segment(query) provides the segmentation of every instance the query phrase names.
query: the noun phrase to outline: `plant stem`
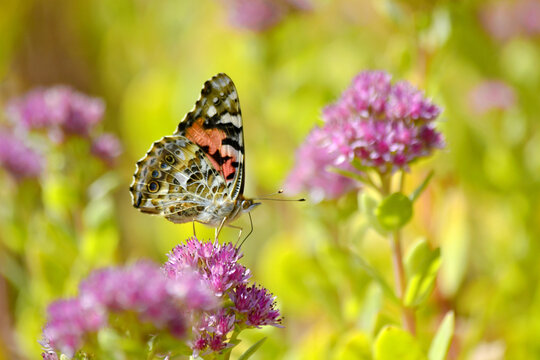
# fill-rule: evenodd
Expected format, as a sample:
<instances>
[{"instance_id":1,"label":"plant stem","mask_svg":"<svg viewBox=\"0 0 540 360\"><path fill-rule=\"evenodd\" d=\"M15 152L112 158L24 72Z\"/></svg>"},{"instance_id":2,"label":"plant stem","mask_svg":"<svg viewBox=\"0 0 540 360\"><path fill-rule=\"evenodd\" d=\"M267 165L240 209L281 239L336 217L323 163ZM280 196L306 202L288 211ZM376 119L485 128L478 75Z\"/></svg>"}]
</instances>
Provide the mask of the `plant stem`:
<instances>
[{"instance_id":1,"label":"plant stem","mask_svg":"<svg viewBox=\"0 0 540 360\"><path fill-rule=\"evenodd\" d=\"M401 246L401 230L395 230L390 235L390 242L392 254L392 259L396 293L397 297L400 299L402 316L402 324L405 329L414 335L416 330L414 309L410 308L405 305L406 277L403 262L403 252ZM390 195L391 191L391 174L381 174L382 194L384 196ZM399 191L403 192L405 180L405 173L403 170L400 175L399 184Z\"/></svg>"},{"instance_id":2,"label":"plant stem","mask_svg":"<svg viewBox=\"0 0 540 360\"><path fill-rule=\"evenodd\" d=\"M396 289L396 293L401 303L402 319L403 327L412 334L414 335L416 330L414 310L404 304L405 289L406 285L405 274L403 263L403 256L401 246L401 231L398 230L391 233L390 240L392 252L392 259L394 274Z\"/></svg>"},{"instance_id":3,"label":"plant stem","mask_svg":"<svg viewBox=\"0 0 540 360\"><path fill-rule=\"evenodd\" d=\"M228 349L223 359L225 360L229 360L232 350L236 345L235 343L240 332L237 327L237 329L234 330L229 340L229 344L234 344L234 346Z\"/></svg>"}]
</instances>

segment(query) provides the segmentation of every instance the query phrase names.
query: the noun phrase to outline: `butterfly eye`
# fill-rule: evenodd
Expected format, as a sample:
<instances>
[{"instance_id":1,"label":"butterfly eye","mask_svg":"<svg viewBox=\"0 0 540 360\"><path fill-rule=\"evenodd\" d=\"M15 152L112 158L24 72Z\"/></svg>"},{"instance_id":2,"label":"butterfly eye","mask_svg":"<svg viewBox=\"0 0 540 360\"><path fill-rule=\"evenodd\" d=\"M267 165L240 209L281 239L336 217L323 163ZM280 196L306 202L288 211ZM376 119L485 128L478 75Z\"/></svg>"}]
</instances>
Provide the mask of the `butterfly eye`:
<instances>
[{"instance_id":1,"label":"butterfly eye","mask_svg":"<svg viewBox=\"0 0 540 360\"><path fill-rule=\"evenodd\" d=\"M159 189L159 184L155 181L151 181L148 185L147 187L149 192L154 193L158 191Z\"/></svg>"},{"instance_id":2,"label":"butterfly eye","mask_svg":"<svg viewBox=\"0 0 540 360\"><path fill-rule=\"evenodd\" d=\"M172 164L170 165L174 164L174 158L173 156L169 154L170 155L166 155L165 157L165 161L170 164Z\"/></svg>"},{"instance_id":3,"label":"butterfly eye","mask_svg":"<svg viewBox=\"0 0 540 360\"><path fill-rule=\"evenodd\" d=\"M157 170L153 170L151 176L154 178L158 178L160 176L160 172Z\"/></svg>"}]
</instances>

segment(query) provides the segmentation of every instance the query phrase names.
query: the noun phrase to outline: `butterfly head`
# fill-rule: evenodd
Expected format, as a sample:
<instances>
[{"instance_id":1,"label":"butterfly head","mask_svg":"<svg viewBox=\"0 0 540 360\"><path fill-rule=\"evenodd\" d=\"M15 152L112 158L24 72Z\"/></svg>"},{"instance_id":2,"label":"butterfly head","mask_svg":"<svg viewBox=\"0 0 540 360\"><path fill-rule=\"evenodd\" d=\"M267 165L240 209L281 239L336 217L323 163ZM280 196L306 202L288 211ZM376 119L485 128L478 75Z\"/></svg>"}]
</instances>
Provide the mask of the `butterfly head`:
<instances>
[{"instance_id":1,"label":"butterfly head","mask_svg":"<svg viewBox=\"0 0 540 360\"><path fill-rule=\"evenodd\" d=\"M241 206L242 212L249 212L262 203L258 202L256 202L252 199L243 198L239 201L241 201Z\"/></svg>"}]
</instances>

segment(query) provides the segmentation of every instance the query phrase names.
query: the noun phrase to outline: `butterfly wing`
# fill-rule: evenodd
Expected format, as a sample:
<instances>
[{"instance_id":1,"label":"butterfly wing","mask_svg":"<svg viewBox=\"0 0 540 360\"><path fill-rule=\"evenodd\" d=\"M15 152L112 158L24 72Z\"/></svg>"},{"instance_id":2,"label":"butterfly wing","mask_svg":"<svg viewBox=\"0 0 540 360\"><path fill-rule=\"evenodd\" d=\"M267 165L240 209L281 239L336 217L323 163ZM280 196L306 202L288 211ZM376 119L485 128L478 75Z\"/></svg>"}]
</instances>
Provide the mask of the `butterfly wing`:
<instances>
[{"instance_id":1,"label":"butterfly wing","mask_svg":"<svg viewBox=\"0 0 540 360\"><path fill-rule=\"evenodd\" d=\"M165 216L169 220L176 223L183 223L199 219L206 209L216 197L223 197L227 192L227 185L201 148L184 136L176 135L165 137L154 143L144 158L137 162L137 167L130 189L134 206L143 212Z\"/></svg>"},{"instance_id":2,"label":"butterfly wing","mask_svg":"<svg viewBox=\"0 0 540 360\"><path fill-rule=\"evenodd\" d=\"M243 194L244 178L244 150L243 127L238 95L235 86L230 78L225 74L221 73L206 81L201 92L201 95L194 107L179 124L175 134L183 136L199 146L201 150L205 153L213 167L223 178L226 184L229 197L232 201Z\"/></svg>"}]
</instances>

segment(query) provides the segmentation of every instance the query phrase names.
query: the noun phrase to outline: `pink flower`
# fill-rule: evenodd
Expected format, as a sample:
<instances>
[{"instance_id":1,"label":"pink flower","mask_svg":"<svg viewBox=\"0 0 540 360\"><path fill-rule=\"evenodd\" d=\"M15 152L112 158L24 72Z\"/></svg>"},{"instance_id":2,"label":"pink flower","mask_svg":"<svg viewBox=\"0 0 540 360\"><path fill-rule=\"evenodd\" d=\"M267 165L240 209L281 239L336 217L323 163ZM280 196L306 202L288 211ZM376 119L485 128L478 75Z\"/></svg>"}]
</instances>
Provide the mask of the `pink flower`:
<instances>
[{"instance_id":1,"label":"pink flower","mask_svg":"<svg viewBox=\"0 0 540 360\"><path fill-rule=\"evenodd\" d=\"M436 131L433 122L440 115L440 108L424 97L423 93L407 82L402 81L392 84L390 75L381 71L365 71L356 76L338 101L322 109L325 123L321 128L317 127L311 132L297 153L297 163L288 178L286 188L293 192L307 190L315 200L334 198L358 186L349 178L328 172L332 167L354 172L353 161L359 163L363 169L372 169L381 173L390 173L400 169L407 169L409 164L422 157L430 155L434 149L442 148L445 144L442 135Z\"/></svg>"},{"instance_id":2,"label":"pink flower","mask_svg":"<svg viewBox=\"0 0 540 360\"><path fill-rule=\"evenodd\" d=\"M275 309L275 298L266 289L253 286L248 287L243 285L236 288L231 294L231 299L234 303L236 308L242 315L246 317L246 325L255 327L259 327L263 325L271 325L280 327L282 320L279 311Z\"/></svg>"},{"instance_id":3,"label":"pink flower","mask_svg":"<svg viewBox=\"0 0 540 360\"><path fill-rule=\"evenodd\" d=\"M122 147L118 138L112 134L106 133L101 135L92 141L91 149L91 153L109 165L113 165L117 158L122 152Z\"/></svg>"},{"instance_id":4,"label":"pink flower","mask_svg":"<svg viewBox=\"0 0 540 360\"><path fill-rule=\"evenodd\" d=\"M104 111L104 102L100 99L87 96L74 90L69 87L60 85L47 88L38 88L31 91L22 97L9 101L7 112L8 114L16 124L19 124L26 129L45 129L53 133L58 132L60 129L64 134L72 135L88 136L92 128L101 121Z\"/></svg>"},{"instance_id":5,"label":"pink flower","mask_svg":"<svg viewBox=\"0 0 540 360\"><path fill-rule=\"evenodd\" d=\"M517 1L503 1L487 3L480 10L480 21L488 33L496 40L501 41L505 41L521 35L528 36L535 36L540 34L540 1L536 0L519 0Z\"/></svg>"},{"instance_id":6,"label":"pink flower","mask_svg":"<svg viewBox=\"0 0 540 360\"><path fill-rule=\"evenodd\" d=\"M222 296L227 291L247 281L251 275L249 270L237 262L242 256L235 247L231 244L222 245L217 242L214 243L210 242L201 243L197 239L193 238L187 240L185 245L177 245L168 255L168 259L163 268L170 278L181 278L186 270L191 271L195 269L217 296Z\"/></svg>"},{"instance_id":7,"label":"pink flower","mask_svg":"<svg viewBox=\"0 0 540 360\"><path fill-rule=\"evenodd\" d=\"M515 104L516 100L515 90L502 81L494 80L489 80L481 83L472 89L469 94L472 109L478 114L484 114L494 109L505 110L510 108Z\"/></svg>"},{"instance_id":8,"label":"pink flower","mask_svg":"<svg viewBox=\"0 0 540 360\"><path fill-rule=\"evenodd\" d=\"M4 133L0 132L0 166L4 168L11 176L18 180L25 178L36 178L40 176L43 170L45 160L41 155L26 145L13 134Z\"/></svg>"},{"instance_id":9,"label":"pink flower","mask_svg":"<svg viewBox=\"0 0 540 360\"><path fill-rule=\"evenodd\" d=\"M44 338L50 347L71 357L80 348L87 333L95 332L106 324L106 315L105 310L99 307L89 306L76 297L72 299L59 300L51 304L48 308L48 322L43 330L43 334Z\"/></svg>"},{"instance_id":10,"label":"pink flower","mask_svg":"<svg viewBox=\"0 0 540 360\"><path fill-rule=\"evenodd\" d=\"M331 199L336 198L360 186L349 178L332 171L333 167L345 168L350 171L352 167L342 162L336 166L335 161L335 157L327 150L327 146L332 146L337 151L347 155L349 147L345 142L340 142L330 145L327 142L326 134L323 129L315 127L304 142L297 151L296 156L296 165L288 177L285 183L285 190L289 193L298 193L302 191L308 191L312 200L318 202L324 199Z\"/></svg>"},{"instance_id":11,"label":"pink flower","mask_svg":"<svg viewBox=\"0 0 540 360\"><path fill-rule=\"evenodd\" d=\"M150 262L140 262L127 268L109 268L96 271L80 284L79 296L73 299L59 300L51 304L48 309L48 321L43 331L44 344L71 357L81 347L87 334L95 332L108 325L109 316L127 312L135 314L140 321L152 323L158 331L165 329L174 336L180 338L185 336L187 315L191 311L210 310L217 305L216 298L196 273L186 271L184 277L176 279L168 278L157 265Z\"/></svg>"},{"instance_id":12,"label":"pink flower","mask_svg":"<svg viewBox=\"0 0 540 360\"><path fill-rule=\"evenodd\" d=\"M247 286L250 276L250 271L237 262L242 256L238 249L231 244L222 245L217 242L199 242L196 238L186 240L186 244L177 246L168 255L168 259L163 268L169 278L175 279L183 278L186 270L193 271L200 275L214 292L215 297L223 300L223 307L216 310L205 311L197 322L191 325L194 337L191 343L194 356L205 351L220 351L232 345L228 343L228 336L233 330L257 327L265 325L279 326L281 319L279 312L276 308L275 299L265 288L253 286Z\"/></svg>"},{"instance_id":13,"label":"pink flower","mask_svg":"<svg viewBox=\"0 0 540 360\"><path fill-rule=\"evenodd\" d=\"M238 27L253 31L260 32L276 26L290 11L306 11L311 9L311 3L307 0L223 0L229 11L229 17L230 23Z\"/></svg>"}]
</instances>

